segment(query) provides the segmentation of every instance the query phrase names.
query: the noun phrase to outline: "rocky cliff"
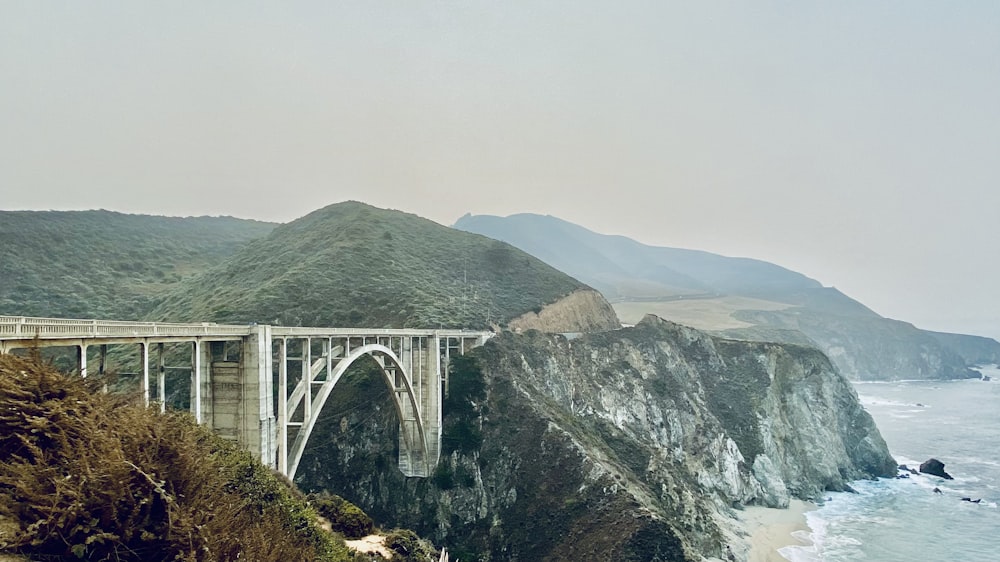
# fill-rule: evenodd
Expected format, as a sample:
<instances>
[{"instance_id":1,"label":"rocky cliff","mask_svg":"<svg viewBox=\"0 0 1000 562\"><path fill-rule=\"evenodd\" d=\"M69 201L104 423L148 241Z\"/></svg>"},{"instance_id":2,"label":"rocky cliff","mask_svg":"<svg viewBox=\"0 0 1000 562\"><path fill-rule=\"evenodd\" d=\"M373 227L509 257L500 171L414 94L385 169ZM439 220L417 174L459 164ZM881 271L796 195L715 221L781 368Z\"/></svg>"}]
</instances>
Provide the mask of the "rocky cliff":
<instances>
[{"instance_id":1,"label":"rocky cliff","mask_svg":"<svg viewBox=\"0 0 1000 562\"><path fill-rule=\"evenodd\" d=\"M786 341L780 338L799 332L803 334L828 356L842 374L852 380L955 379L979 377L978 373L968 368L976 360L969 360L952 347L969 349L969 357L984 357L990 350L988 344L977 346L965 344L979 340L999 345L987 338L952 334L938 334L917 329L909 323L877 317L822 314L803 309L785 311L742 311L733 316L757 325L752 328L723 331L723 335L753 339ZM774 327L783 329L779 333Z\"/></svg>"},{"instance_id":2,"label":"rocky cliff","mask_svg":"<svg viewBox=\"0 0 1000 562\"><path fill-rule=\"evenodd\" d=\"M520 332L532 329L553 333L575 333L613 330L622 327L614 310L601 293L591 289L580 289L553 303L544 306L538 312L530 311L508 322L508 328L516 332Z\"/></svg>"},{"instance_id":3,"label":"rocky cliff","mask_svg":"<svg viewBox=\"0 0 1000 562\"><path fill-rule=\"evenodd\" d=\"M892 475L895 465L871 419L859 404L852 388L819 351L801 346L724 340L650 316L634 328L569 339L557 335L504 333L453 365L443 439L446 451L433 479L406 479L395 469L396 426L386 394L372 375L349 381L337 402L324 411L325 438L309 447L298 480L306 488L327 488L352 500L379 517L420 530L466 560L661 560L746 559L746 546L733 523L733 508L747 504L785 506L790 497L814 498L824 490L842 490L850 479Z\"/></svg>"}]
</instances>

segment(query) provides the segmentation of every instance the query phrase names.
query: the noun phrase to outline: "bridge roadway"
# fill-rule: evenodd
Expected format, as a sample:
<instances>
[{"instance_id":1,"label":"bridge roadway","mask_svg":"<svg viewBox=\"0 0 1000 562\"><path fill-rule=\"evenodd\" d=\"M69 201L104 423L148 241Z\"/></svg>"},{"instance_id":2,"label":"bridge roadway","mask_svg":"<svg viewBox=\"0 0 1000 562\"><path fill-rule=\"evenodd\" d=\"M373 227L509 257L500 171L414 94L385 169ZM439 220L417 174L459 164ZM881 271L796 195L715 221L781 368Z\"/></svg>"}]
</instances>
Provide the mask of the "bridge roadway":
<instances>
[{"instance_id":1,"label":"bridge roadway","mask_svg":"<svg viewBox=\"0 0 1000 562\"><path fill-rule=\"evenodd\" d=\"M190 346L190 364L183 368L191 372L190 409L197 421L249 449L264 463L293 479L320 411L348 367L363 356L373 358L391 392L399 423L399 468L406 476L425 477L432 473L441 455L442 395L447 391L450 356L483 344L492 332L453 330L327 328L260 325L193 324L0 316L0 354L32 347L75 347L78 367L82 377L88 374L88 348L99 347L99 372L105 371L108 345L139 345L142 395L147 405L153 400L165 409L166 381L166 359L171 353L164 347ZM150 384L150 346L157 349L155 401ZM274 381L273 368L278 367L278 381Z\"/></svg>"}]
</instances>

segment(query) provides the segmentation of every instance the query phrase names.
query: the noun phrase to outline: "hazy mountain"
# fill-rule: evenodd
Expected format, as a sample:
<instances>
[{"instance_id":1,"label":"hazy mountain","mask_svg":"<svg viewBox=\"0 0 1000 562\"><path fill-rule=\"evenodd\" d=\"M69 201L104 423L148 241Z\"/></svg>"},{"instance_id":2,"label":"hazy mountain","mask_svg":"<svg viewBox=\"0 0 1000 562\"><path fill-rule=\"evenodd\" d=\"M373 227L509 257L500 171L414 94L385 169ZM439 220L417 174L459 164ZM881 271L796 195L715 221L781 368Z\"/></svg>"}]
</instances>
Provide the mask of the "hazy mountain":
<instances>
[{"instance_id":1,"label":"hazy mountain","mask_svg":"<svg viewBox=\"0 0 1000 562\"><path fill-rule=\"evenodd\" d=\"M519 214L503 218L485 215L462 217L454 226L458 229L477 233L508 242L527 251L563 271L573 271L572 275L603 292L610 299L638 299L726 293L735 293L763 297L792 294L798 291L822 287L819 283L803 275L763 261L738 258L728 258L701 251L647 246L626 237L602 235L554 217L529 214Z\"/></svg>"},{"instance_id":2,"label":"hazy mountain","mask_svg":"<svg viewBox=\"0 0 1000 562\"><path fill-rule=\"evenodd\" d=\"M0 314L11 315L129 319L138 319L152 308L157 298L182 280L221 262L249 241L266 235L274 228L274 224L228 217L174 217L135 215L99 210L95 211L0 211Z\"/></svg>"},{"instance_id":3,"label":"hazy mountain","mask_svg":"<svg viewBox=\"0 0 1000 562\"><path fill-rule=\"evenodd\" d=\"M602 235L551 216L522 214L505 217L467 215L458 220L454 228L483 234L515 245L605 293L623 321L633 323L649 312L672 320L732 337L814 344L823 349L846 375L854 379L949 378L976 376L967 367L971 362L1000 359L1000 343L993 340L959 335L937 335L917 329L910 324L884 318L835 289L824 287L817 281L774 264L746 258L733 258L699 251L649 246L621 236Z\"/></svg>"},{"instance_id":4,"label":"hazy mountain","mask_svg":"<svg viewBox=\"0 0 1000 562\"><path fill-rule=\"evenodd\" d=\"M175 288L150 316L157 319L183 321L255 322L287 325L389 327L459 327L480 328L504 324L525 313L541 312L543 307L579 291L591 290L582 283L506 243L452 229L412 214L381 209L355 202L333 204L273 230L268 236L248 244L224 262ZM593 328L614 328L618 319L600 295L598 304L582 314L595 322Z\"/></svg>"}]
</instances>

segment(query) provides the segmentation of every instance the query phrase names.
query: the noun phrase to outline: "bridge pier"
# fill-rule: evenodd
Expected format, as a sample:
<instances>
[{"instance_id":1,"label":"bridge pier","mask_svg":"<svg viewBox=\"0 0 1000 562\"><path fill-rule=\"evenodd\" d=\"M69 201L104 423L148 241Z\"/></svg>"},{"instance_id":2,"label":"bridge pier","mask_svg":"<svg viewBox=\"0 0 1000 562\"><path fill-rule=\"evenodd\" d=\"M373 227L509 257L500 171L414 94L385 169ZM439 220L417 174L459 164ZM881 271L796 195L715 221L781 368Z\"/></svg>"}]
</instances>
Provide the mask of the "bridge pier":
<instances>
[{"instance_id":1,"label":"bridge pier","mask_svg":"<svg viewBox=\"0 0 1000 562\"><path fill-rule=\"evenodd\" d=\"M212 342L199 348L199 363L205 370L203 376L199 376L197 386L201 407L195 414L200 423L207 425L224 438L236 442L259 458L264 465L276 467L277 442L272 393L271 339L270 326L255 326L249 335L240 341L239 357L234 360L226 355L224 342Z\"/></svg>"},{"instance_id":2,"label":"bridge pier","mask_svg":"<svg viewBox=\"0 0 1000 562\"><path fill-rule=\"evenodd\" d=\"M82 377L87 378L87 349L88 347L86 343L81 343L77 348L77 366L80 373Z\"/></svg>"}]
</instances>

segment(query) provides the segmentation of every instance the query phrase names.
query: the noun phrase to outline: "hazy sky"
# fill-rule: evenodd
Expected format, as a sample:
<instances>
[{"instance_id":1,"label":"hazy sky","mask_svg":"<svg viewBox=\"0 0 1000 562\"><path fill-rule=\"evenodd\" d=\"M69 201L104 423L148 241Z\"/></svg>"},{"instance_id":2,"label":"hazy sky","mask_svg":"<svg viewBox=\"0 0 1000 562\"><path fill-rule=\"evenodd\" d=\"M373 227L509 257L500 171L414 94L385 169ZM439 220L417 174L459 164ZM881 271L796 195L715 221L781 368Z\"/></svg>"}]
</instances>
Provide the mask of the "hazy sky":
<instances>
[{"instance_id":1,"label":"hazy sky","mask_svg":"<svg viewBox=\"0 0 1000 562\"><path fill-rule=\"evenodd\" d=\"M448 225L465 213L505 215L524 211L551 214L604 233L623 234L651 244L700 249L773 261L837 287L880 313L928 328L1000 336L1000 1L613 2L576 0L561 2L310 2L263 4L247 2L37 2L0 1L0 209L106 209L155 214L221 214L285 222L327 204L351 198L415 213Z\"/></svg>"}]
</instances>

